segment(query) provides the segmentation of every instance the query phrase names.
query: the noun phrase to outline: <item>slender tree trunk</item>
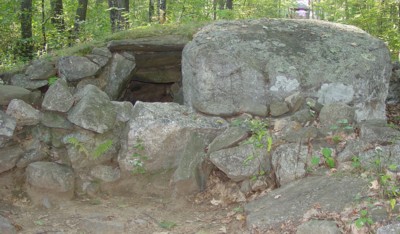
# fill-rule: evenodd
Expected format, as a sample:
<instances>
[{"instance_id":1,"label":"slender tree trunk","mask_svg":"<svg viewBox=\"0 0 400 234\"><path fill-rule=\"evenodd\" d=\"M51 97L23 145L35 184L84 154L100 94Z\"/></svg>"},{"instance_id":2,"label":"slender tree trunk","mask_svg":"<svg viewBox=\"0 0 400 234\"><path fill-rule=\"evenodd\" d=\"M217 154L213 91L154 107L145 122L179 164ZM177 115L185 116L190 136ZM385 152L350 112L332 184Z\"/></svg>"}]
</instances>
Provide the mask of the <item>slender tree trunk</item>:
<instances>
[{"instance_id":1,"label":"slender tree trunk","mask_svg":"<svg viewBox=\"0 0 400 234\"><path fill-rule=\"evenodd\" d=\"M154 12L154 0L149 0L149 7L148 18L149 22L152 22L152 20Z\"/></svg>"},{"instance_id":2,"label":"slender tree trunk","mask_svg":"<svg viewBox=\"0 0 400 234\"><path fill-rule=\"evenodd\" d=\"M232 10L233 8L233 0L226 0L226 9Z\"/></svg>"},{"instance_id":3,"label":"slender tree trunk","mask_svg":"<svg viewBox=\"0 0 400 234\"><path fill-rule=\"evenodd\" d=\"M65 25L63 15L63 4L62 0L52 0L50 1L52 14L51 23L58 29L56 30L60 33L63 33L65 30Z\"/></svg>"},{"instance_id":4,"label":"slender tree trunk","mask_svg":"<svg viewBox=\"0 0 400 234\"><path fill-rule=\"evenodd\" d=\"M111 29L113 33L117 31L118 31L118 24L117 22L120 17L119 16L119 12L118 7L117 0L108 0L108 2L110 10L110 17Z\"/></svg>"},{"instance_id":5,"label":"slender tree trunk","mask_svg":"<svg viewBox=\"0 0 400 234\"><path fill-rule=\"evenodd\" d=\"M216 20L217 16L217 0L213 0L213 20Z\"/></svg>"},{"instance_id":6,"label":"slender tree trunk","mask_svg":"<svg viewBox=\"0 0 400 234\"><path fill-rule=\"evenodd\" d=\"M72 39L76 40L79 36L80 27L82 23L86 21L86 17L88 4L88 0L78 0L78 6L76 12L74 24L74 28L73 32Z\"/></svg>"},{"instance_id":7,"label":"slender tree trunk","mask_svg":"<svg viewBox=\"0 0 400 234\"><path fill-rule=\"evenodd\" d=\"M158 11L159 21L161 24L165 23L166 19L166 0L158 0Z\"/></svg>"},{"instance_id":8,"label":"slender tree trunk","mask_svg":"<svg viewBox=\"0 0 400 234\"><path fill-rule=\"evenodd\" d=\"M128 29L129 27L129 0L119 0L118 2L118 6L120 11L119 18L119 24L120 22L119 28L120 30L124 29Z\"/></svg>"},{"instance_id":9,"label":"slender tree trunk","mask_svg":"<svg viewBox=\"0 0 400 234\"><path fill-rule=\"evenodd\" d=\"M47 44L46 29L45 25L46 21L45 16L45 5L44 1L46 0L42 0L41 3L41 21L42 36L43 38L42 47L42 51L47 51Z\"/></svg>"},{"instance_id":10,"label":"slender tree trunk","mask_svg":"<svg viewBox=\"0 0 400 234\"><path fill-rule=\"evenodd\" d=\"M19 52L19 53L23 60L31 60L33 57L33 49L34 49L32 37L32 0L21 0L21 6L20 4L21 13L20 17L21 29L21 39L18 44Z\"/></svg>"}]
</instances>

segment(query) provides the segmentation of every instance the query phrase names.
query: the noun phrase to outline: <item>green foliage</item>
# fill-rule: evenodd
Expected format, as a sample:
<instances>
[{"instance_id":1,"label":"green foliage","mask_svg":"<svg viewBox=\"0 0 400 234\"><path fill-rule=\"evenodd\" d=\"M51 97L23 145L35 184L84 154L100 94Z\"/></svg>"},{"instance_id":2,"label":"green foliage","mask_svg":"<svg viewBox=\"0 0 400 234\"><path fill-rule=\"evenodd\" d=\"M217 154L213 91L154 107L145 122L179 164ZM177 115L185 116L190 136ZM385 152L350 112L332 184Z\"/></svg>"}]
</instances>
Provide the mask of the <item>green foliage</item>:
<instances>
[{"instance_id":1,"label":"green foliage","mask_svg":"<svg viewBox=\"0 0 400 234\"><path fill-rule=\"evenodd\" d=\"M147 156L143 154L143 152L145 149L143 145L143 143L141 139L137 139L135 145L133 146L134 150L132 156L134 160L133 163L134 169L132 170L132 174L134 175L139 174L143 174L146 172L145 168L144 161L148 160L148 158Z\"/></svg>"},{"instance_id":2,"label":"green foliage","mask_svg":"<svg viewBox=\"0 0 400 234\"><path fill-rule=\"evenodd\" d=\"M58 79L58 77L54 76L52 78L51 76L48 80L48 85L50 86L54 84Z\"/></svg>"},{"instance_id":3,"label":"green foliage","mask_svg":"<svg viewBox=\"0 0 400 234\"><path fill-rule=\"evenodd\" d=\"M332 150L329 148L323 148L321 152L324 158L326 165L330 168L335 168L336 164L334 158L332 156Z\"/></svg>"},{"instance_id":4,"label":"green foliage","mask_svg":"<svg viewBox=\"0 0 400 234\"><path fill-rule=\"evenodd\" d=\"M360 216L355 222L355 224L357 228L361 228L365 226L369 226L373 224L373 221L368 212L368 210L364 209L362 210L360 210Z\"/></svg>"},{"instance_id":5,"label":"green foliage","mask_svg":"<svg viewBox=\"0 0 400 234\"><path fill-rule=\"evenodd\" d=\"M168 221L164 220L166 221L161 221L159 224L160 227L166 229L170 230L174 227L178 225L176 223L171 221Z\"/></svg>"},{"instance_id":6,"label":"green foliage","mask_svg":"<svg viewBox=\"0 0 400 234\"><path fill-rule=\"evenodd\" d=\"M359 157L355 156L353 156L352 159L352 166L354 169L358 169L361 168L361 162Z\"/></svg>"},{"instance_id":7,"label":"green foliage","mask_svg":"<svg viewBox=\"0 0 400 234\"><path fill-rule=\"evenodd\" d=\"M331 130L348 131L353 131L353 127L350 125L348 120L346 119L341 119L337 121L336 124L332 125L330 128Z\"/></svg>"},{"instance_id":8,"label":"green foliage","mask_svg":"<svg viewBox=\"0 0 400 234\"><path fill-rule=\"evenodd\" d=\"M319 166L320 162L320 157L316 156L313 156L311 159L311 165L314 166Z\"/></svg>"},{"instance_id":9,"label":"green foliage","mask_svg":"<svg viewBox=\"0 0 400 234\"><path fill-rule=\"evenodd\" d=\"M67 140L68 143L78 150L78 152L82 153L86 156L88 157L92 156L95 160L96 159L103 155L108 151L110 150L113 144L113 141L111 140L107 140L99 145L93 149L93 154L90 153L86 146L75 137L69 137Z\"/></svg>"}]
</instances>

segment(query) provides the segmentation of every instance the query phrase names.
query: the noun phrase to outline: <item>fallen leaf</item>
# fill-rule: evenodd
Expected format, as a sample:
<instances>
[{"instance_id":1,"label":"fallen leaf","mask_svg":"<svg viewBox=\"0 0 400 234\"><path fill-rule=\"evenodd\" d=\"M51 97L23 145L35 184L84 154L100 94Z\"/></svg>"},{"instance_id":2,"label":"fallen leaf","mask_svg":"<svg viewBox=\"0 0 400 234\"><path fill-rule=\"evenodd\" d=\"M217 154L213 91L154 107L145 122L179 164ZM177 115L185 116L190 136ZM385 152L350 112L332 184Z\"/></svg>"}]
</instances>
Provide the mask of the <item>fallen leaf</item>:
<instances>
[{"instance_id":1,"label":"fallen leaf","mask_svg":"<svg viewBox=\"0 0 400 234\"><path fill-rule=\"evenodd\" d=\"M227 230L225 226L223 226L218 230L222 233L227 233Z\"/></svg>"},{"instance_id":2,"label":"fallen leaf","mask_svg":"<svg viewBox=\"0 0 400 234\"><path fill-rule=\"evenodd\" d=\"M242 214L237 214L236 216L236 220L241 221L245 220L247 218Z\"/></svg>"},{"instance_id":3,"label":"fallen leaf","mask_svg":"<svg viewBox=\"0 0 400 234\"><path fill-rule=\"evenodd\" d=\"M370 189L377 190L380 188L379 182L377 180L373 180L375 181L372 181L370 186L369 187Z\"/></svg>"},{"instance_id":4,"label":"fallen leaf","mask_svg":"<svg viewBox=\"0 0 400 234\"><path fill-rule=\"evenodd\" d=\"M212 205L217 206L221 204L222 204L222 200L217 200L213 198L210 202L211 202Z\"/></svg>"},{"instance_id":5,"label":"fallen leaf","mask_svg":"<svg viewBox=\"0 0 400 234\"><path fill-rule=\"evenodd\" d=\"M274 196L274 199L279 199L282 195L279 194L279 195Z\"/></svg>"}]
</instances>

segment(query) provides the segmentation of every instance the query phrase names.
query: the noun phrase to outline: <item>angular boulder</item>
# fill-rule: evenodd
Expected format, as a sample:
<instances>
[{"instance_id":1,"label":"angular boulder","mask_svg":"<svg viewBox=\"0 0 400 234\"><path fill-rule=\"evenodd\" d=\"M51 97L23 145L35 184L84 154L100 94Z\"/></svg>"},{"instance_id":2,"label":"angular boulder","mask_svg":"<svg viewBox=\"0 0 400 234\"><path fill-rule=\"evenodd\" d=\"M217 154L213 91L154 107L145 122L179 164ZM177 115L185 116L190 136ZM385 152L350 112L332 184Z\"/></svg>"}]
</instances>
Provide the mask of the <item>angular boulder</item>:
<instances>
[{"instance_id":1,"label":"angular boulder","mask_svg":"<svg viewBox=\"0 0 400 234\"><path fill-rule=\"evenodd\" d=\"M301 145L294 143L289 143L291 144L286 144L278 146L272 153L272 164L275 171L276 177L278 184L283 185L287 184L292 181L304 177L306 173L306 169L308 152L308 146Z\"/></svg>"},{"instance_id":2,"label":"angular boulder","mask_svg":"<svg viewBox=\"0 0 400 234\"><path fill-rule=\"evenodd\" d=\"M12 117L8 115L4 112L0 110L0 138L10 138L13 136L15 128L16 128L16 120Z\"/></svg>"},{"instance_id":3,"label":"angular boulder","mask_svg":"<svg viewBox=\"0 0 400 234\"><path fill-rule=\"evenodd\" d=\"M42 108L46 110L62 112L66 112L71 108L74 103L74 99L69 87L68 86L67 82L61 79L58 79L54 84L50 86L44 97L42 104Z\"/></svg>"},{"instance_id":4,"label":"angular boulder","mask_svg":"<svg viewBox=\"0 0 400 234\"><path fill-rule=\"evenodd\" d=\"M118 158L119 165L122 172L130 172L136 170L139 156L148 158L143 160L144 168L149 171L157 171L163 169L170 169L177 168L182 160L187 157L195 157L196 152L188 150L184 150L187 146L191 138L189 134L196 133L197 137L204 138L203 141L204 146L202 150L203 153L210 142L220 133L227 128L227 122L221 118L215 117L206 117L199 114L189 112L188 108L174 103L146 103L138 101L134 107L133 113L122 136L122 140L121 149Z\"/></svg>"},{"instance_id":5,"label":"angular boulder","mask_svg":"<svg viewBox=\"0 0 400 234\"><path fill-rule=\"evenodd\" d=\"M74 124L83 128L99 133L103 133L109 130L114 126L116 119L117 114L116 113L114 107L106 93L105 93L93 85L86 85L85 87L77 92L74 97L75 100L78 100L78 103L69 110L68 114L67 119Z\"/></svg>"},{"instance_id":6,"label":"angular boulder","mask_svg":"<svg viewBox=\"0 0 400 234\"><path fill-rule=\"evenodd\" d=\"M126 52L122 53L118 53L114 54L109 75L107 80L107 84L105 88L105 91L109 96L112 100L116 100L121 94L127 83L131 78L133 70L134 70L136 65L134 56Z\"/></svg>"},{"instance_id":7,"label":"angular boulder","mask_svg":"<svg viewBox=\"0 0 400 234\"><path fill-rule=\"evenodd\" d=\"M35 125L39 123L40 119L40 112L34 108L30 105L24 102L23 100L13 99L8 105L6 113L16 119L16 122L18 126L32 125Z\"/></svg>"},{"instance_id":8,"label":"angular boulder","mask_svg":"<svg viewBox=\"0 0 400 234\"><path fill-rule=\"evenodd\" d=\"M45 59L40 59L42 60L37 60L33 61L31 65L28 66L25 72L25 75L31 80L43 80L47 81L47 79L51 77L56 75L56 70L54 62L49 61Z\"/></svg>"},{"instance_id":9,"label":"angular boulder","mask_svg":"<svg viewBox=\"0 0 400 234\"><path fill-rule=\"evenodd\" d=\"M16 86L10 85L0 85L0 105L8 105L11 100L16 99L20 99L25 101L26 102L31 103L33 95L34 94L30 91L24 88Z\"/></svg>"},{"instance_id":10,"label":"angular boulder","mask_svg":"<svg viewBox=\"0 0 400 234\"><path fill-rule=\"evenodd\" d=\"M323 177L308 177L304 179L296 181L281 187L256 200L249 202L245 207L247 227L251 230L256 230L260 233L266 233L268 231L272 233L283 233L281 224L289 221L295 225L300 223L304 214L315 206L315 204L319 204L322 212L341 212L346 207L353 203L355 194L362 194L368 187L368 181L361 178L356 178L353 176L333 176L329 177L325 176Z\"/></svg>"},{"instance_id":11,"label":"angular boulder","mask_svg":"<svg viewBox=\"0 0 400 234\"><path fill-rule=\"evenodd\" d=\"M89 59L85 57L75 56L67 56L59 59L58 64L58 72L61 78L65 78L68 82L75 82L87 77L90 77L95 75L99 72L100 68L100 66Z\"/></svg>"},{"instance_id":12,"label":"angular boulder","mask_svg":"<svg viewBox=\"0 0 400 234\"><path fill-rule=\"evenodd\" d=\"M30 164L26 169L26 181L28 186L27 189L28 194L34 203L48 204L44 206L52 206L48 203L54 200L72 199L74 192L74 188L75 178L74 171L70 167L52 162L35 162Z\"/></svg>"},{"instance_id":13,"label":"angular boulder","mask_svg":"<svg viewBox=\"0 0 400 234\"><path fill-rule=\"evenodd\" d=\"M268 108L273 102L282 101L297 92L303 93L304 98L317 97L325 104L333 102L342 102L351 104L355 109L357 121L372 119L385 119L385 101L388 91L389 78L391 73L391 65L389 52L383 41L376 39L356 27L313 20L258 19L256 20L228 21L216 22L206 26L195 35L193 40L184 47L182 60L183 84L185 104L196 110L206 114L231 116L244 112L265 116L268 112ZM325 91L329 92L328 97Z\"/></svg>"},{"instance_id":14,"label":"angular boulder","mask_svg":"<svg viewBox=\"0 0 400 234\"><path fill-rule=\"evenodd\" d=\"M12 85L24 88L31 90L35 89L48 85L48 81L46 80L31 80L29 76L24 74L15 74L11 79L11 83Z\"/></svg>"},{"instance_id":15,"label":"angular boulder","mask_svg":"<svg viewBox=\"0 0 400 234\"><path fill-rule=\"evenodd\" d=\"M24 153L24 151L18 146L8 146L10 147L1 148L0 151L0 173L4 172L11 169L15 167L18 161L22 156Z\"/></svg>"}]
</instances>

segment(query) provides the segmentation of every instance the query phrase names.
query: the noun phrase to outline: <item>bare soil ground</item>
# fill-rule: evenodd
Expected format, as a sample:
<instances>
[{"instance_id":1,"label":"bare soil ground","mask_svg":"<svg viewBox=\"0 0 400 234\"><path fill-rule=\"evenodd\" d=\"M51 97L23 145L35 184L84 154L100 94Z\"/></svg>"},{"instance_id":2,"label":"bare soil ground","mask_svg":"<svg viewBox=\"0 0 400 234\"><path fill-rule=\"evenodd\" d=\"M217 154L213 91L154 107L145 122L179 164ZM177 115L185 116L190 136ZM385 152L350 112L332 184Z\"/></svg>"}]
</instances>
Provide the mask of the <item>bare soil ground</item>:
<instances>
[{"instance_id":1,"label":"bare soil ground","mask_svg":"<svg viewBox=\"0 0 400 234\"><path fill-rule=\"evenodd\" d=\"M19 233L34 233L38 234L53 233L150 233L156 234L177 233L196 233L200 234L211 233L246 233L245 222L242 206L238 203L230 204L220 201L218 195L214 196L208 192L186 197L180 197L174 196L169 186L168 176L157 176L157 178L166 178L155 180L147 177L139 176L108 189L113 189L112 193L102 192L93 197L83 196L78 196L71 201L52 204L50 208L46 208L42 205L33 205L24 190L22 180L15 171L0 175L0 215L8 218L17 229Z\"/></svg>"}]
</instances>

